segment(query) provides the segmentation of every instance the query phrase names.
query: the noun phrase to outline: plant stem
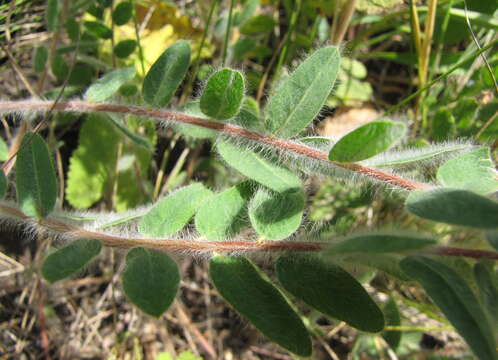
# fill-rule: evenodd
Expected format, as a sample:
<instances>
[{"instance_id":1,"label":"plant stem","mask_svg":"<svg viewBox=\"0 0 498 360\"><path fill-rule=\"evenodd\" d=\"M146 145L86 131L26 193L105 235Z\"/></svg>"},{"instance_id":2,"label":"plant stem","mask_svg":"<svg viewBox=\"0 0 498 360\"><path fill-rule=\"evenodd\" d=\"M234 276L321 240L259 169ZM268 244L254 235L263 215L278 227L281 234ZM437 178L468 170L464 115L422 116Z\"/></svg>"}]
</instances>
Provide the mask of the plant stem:
<instances>
[{"instance_id":1,"label":"plant stem","mask_svg":"<svg viewBox=\"0 0 498 360\"><path fill-rule=\"evenodd\" d=\"M230 0L230 5L229 9L227 26L223 48L222 61L223 68L226 64L227 54L228 44L230 40L230 38L232 22L233 9L235 0Z\"/></svg>"},{"instance_id":2,"label":"plant stem","mask_svg":"<svg viewBox=\"0 0 498 360\"><path fill-rule=\"evenodd\" d=\"M74 101L54 103L50 101L20 101L18 102L0 102L0 113L4 112L45 110L52 109L62 111L91 112L104 112L130 114L189 124L206 128L238 138L242 138L256 142L263 145L267 145L277 150L287 151L304 157L324 162L380 181L406 190L427 189L429 185L405 179L379 170L355 163L342 163L329 160L327 153L318 150L295 142L291 140L281 139L256 133L235 125L213 121L203 118L191 116L186 114L154 109L147 109L134 106Z\"/></svg>"}]
</instances>

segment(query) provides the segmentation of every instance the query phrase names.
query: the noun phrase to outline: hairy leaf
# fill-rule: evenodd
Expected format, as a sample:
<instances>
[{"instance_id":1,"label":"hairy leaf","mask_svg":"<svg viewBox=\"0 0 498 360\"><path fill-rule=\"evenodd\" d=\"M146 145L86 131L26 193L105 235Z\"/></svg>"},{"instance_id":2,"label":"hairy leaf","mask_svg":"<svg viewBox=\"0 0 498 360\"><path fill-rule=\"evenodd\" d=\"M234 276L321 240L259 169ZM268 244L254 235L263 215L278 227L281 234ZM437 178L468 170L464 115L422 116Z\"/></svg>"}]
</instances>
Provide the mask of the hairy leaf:
<instances>
[{"instance_id":1,"label":"hairy leaf","mask_svg":"<svg viewBox=\"0 0 498 360\"><path fill-rule=\"evenodd\" d=\"M493 268L491 266L487 266L481 262L474 265L474 275L479 291L479 295L482 303L485 309L489 314L490 324L494 325L494 329L498 331L498 275L493 272Z\"/></svg>"},{"instance_id":2,"label":"hairy leaf","mask_svg":"<svg viewBox=\"0 0 498 360\"><path fill-rule=\"evenodd\" d=\"M268 280L264 278L255 266L247 258L239 257L216 256L210 260L210 265L209 269L211 278L216 288L223 298L229 303L242 315L247 319L268 338L288 350L300 356L309 356L312 350L309 335L304 325L299 317L294 311L283 296Z\"/></svg>"},{"instance_id":3,"label":"hairy leaf","mask_svg":"<svg viewBox=\"0 0 498 360\"><path fill-rule=\"evenodd\" d=\"M156 61L149 70L144 79L142 92L145 101L151 105L157 107L162 107L167 105L170 101L176 90L184 78L189 66L191 51L189 42L182 40L169 47Z\"/></svg>"},{"instance_id":4,"label":"hairy leaf","mask_svg":"<svg viewBox=\"0 0 498 360\"><path fill-rule=\"evenodd\" d=\"M464 190L448 188L439 188L426 191L412 191L406 200L405 205L408 211L420 217L431 220L449 224L482 228L498 228L498 203L490 199L468 191Z\"/></svg>"},{"instance_id":5,"label":"hairy leaf","mask_svg":"<svg viewBox=\"0 0 498 360\"><path fill-rule=\"evenodd\" d=\"M99 240L91 239L79 239L62 248L57 250L49 255L45 260L42 266L42 274L45 279L52 283L66 278L80 271L95 257L100 253L102 246L101 242Z\"/></svg>"},{"instance_id":6,"label":"hairy leaf","mask_svg":"<svg viewBox=\"0 0 498 360\"><path fill-rule=\"evenodd\" d=\"M333 161L344 162L355 162L370 158L392 147L402 138L406 131L406 126L402 123L385 120L380 121L374 121L366 124L356 129L342 137L333 147L329 154L329 159Z\"/></svg>"},{"instance_id":7,"label":"hairy leaf","mask_svg":"<svg viewBox=\"0 0 498 360\"><path fill-rule=\"evenodd\" d=\"M16 164L16 181L17 199L21 209L27 216L35 216L41 218L46 217L53 209L55 205L57 196L57 183L55 171L48 148L42 137L35 133L28 132L23 137L17 157Z\"/></svg>"},{"instance_id":8,"label":"hairy leaf","mask_svg":"<svg viewBox=\"0 0 498 360\"><path fill-rule=\"evenodd\" d=\"M210 117L220 120L226 120L236 115L240 109L244 95L245 86L242 74L238 71L227 68L218 71L211 75L207 82L200 99L200 107L203 113Z\"/></svg>"},{"instance_id":9,"label":"hairy leaf","mask_svg":"<svg viewBox=\"0 0 498 360\"><path fill-rule=\"evenodd\" d=\"M384 318L382 312L358 281L347 272L337 265L326 262L318 258L297 258L293 256L282 256L277 260L276 267L278 278L284 288L293 295L324 314L343 321L360 330L370 332L380 332L384 327Z\"/></svg>"},{"instance_id":10,"label":"hairy leaf","mask_svg":"<svg viewBox=\"0 0 498 360\"><path fill-rule=\"evenodd\" d=\"M338 47L332 46L327 46L316 51L307 59L289 76L285 78L270 97L266 106L267 122L267 129L277 136L286 138L291 137L296 135L310 124L320 111L333 87L336 79L340 61L340 55Z\"/></svg>"},{"instance_id":11,"label":"hairy leaf","mask_svg":"<svg viewBox=\"0 0 498 360\"><path fill-rule=\"evenodd\" d=\"M180 276L177 264L165 253L155 250L138 247L129 251L126 257L126 267L122 278L123 290L132 303L145 313L152 316L157 317L161 316L169 307L173 301L178 290L180 280Z\"/></svg>"},{"instance_id":12,"label":"hairy leaf","mask_svg":"<svg viewBox=\"0 0 498 360\"><path fill-rule=\"evenodd\" d=\"M436 244L435 240L430 238L410 235L402 235L386 233L380 233L376 234L369 234L352 236L333 246L326 252L332 254L347 253L379 253L400 252L420 249Z\"/></svg>"},{"instance_id":13,"label":"hairy leaf","mask_svg":"<svg viewBox=\"0 0 498 360\"><path fill-rule=\"evenodd\" d=\"M265 159L260 155L248 149L240 148L235 145L228 142L220 141L217 145L217 150L224 160L232 167L244 175L273 190L279 192L284 192L290 190L300 189L302 187L300 179L289 170L282 166Z\"/></svg>"},{"instance_id":14,"label":"hairy leaf","mask_svg":"<svg viewBox=\"0 0 498 360\"><path fill-rule=\"evenodd\" d=\"M253 191L251 182L246 181L224 191L214 196L208 201L203 204L196 213L195 220L196 229L204 236L208 239L213 240L219 240L228 238L238 233L247 222L246 217L246 212L247 204Z\"/></svg>"},{"instance_id":15,"label":"hairy leaf","mask_svg":"<svg viewBox=\"0 0 498 360\"><path fill-rule=\"evenodd\" d=\"M302 219L305 201L305 197L302 190L291 190L281 193L273 193L261 187L256 193L249 206L249 217L253 227L259 235L271 240L281 240L290 236L298 229L301 223Z\"/></svg>"},{"instance_id":16,"label":"hairy leaf","mask_svg":"<svg viewBox=\"0 0 498 360\"><path fill-rule=\"evenodd\" d=\"M431 259L420 256L413 256L405 259L401 262L402 269L410 276L420 282L427 293L465 340L477 356L481 359L496 359L496 349L497 345L490 325L476 297L465 281L453 270L447 266Z\"/></svg>"},{"instance_id":17,"label":"hairy leaf","mask_svg":"<svg viewBox=\"0 0 498 360\"><path fill-rule=\"evenodd\" d=\"M476 192L483 195L492 193L498 190L498 174L490 157L490 152L488 148L484 147L480 147L479 149L459 155L445 162L437 171L437 179L443 186L457 188Z\"/></svg>"},{"instance_id":18,"label":"hairy leaf","mask_svg":"<svg viewBox=\"0 0 498 360\"><path fill-rule=\"evenodd\" d=\"M159 237L172 235L182 229L190 220L194 215L196 211L206 200L212 196L212 192L199 183L196 183L180 189L168 195L156 203L152 209L143 217L139 224L139 230L142 234Z\"/></svg>"},{"instance_id":19,"label":"hairy leaf","mask_svg":"<svg viewBox=\"0 0 498 360\"><path fill-rule=\"evenodd\" d=\"M135 77L136 71L134 67L129 67L127 68L118 69L112 71L96 81L88 88L85 94L85 98L89 101L94 102L99 102L107 99L116 93L123 84L131 80Z\"/></svg>"}]
</instances>

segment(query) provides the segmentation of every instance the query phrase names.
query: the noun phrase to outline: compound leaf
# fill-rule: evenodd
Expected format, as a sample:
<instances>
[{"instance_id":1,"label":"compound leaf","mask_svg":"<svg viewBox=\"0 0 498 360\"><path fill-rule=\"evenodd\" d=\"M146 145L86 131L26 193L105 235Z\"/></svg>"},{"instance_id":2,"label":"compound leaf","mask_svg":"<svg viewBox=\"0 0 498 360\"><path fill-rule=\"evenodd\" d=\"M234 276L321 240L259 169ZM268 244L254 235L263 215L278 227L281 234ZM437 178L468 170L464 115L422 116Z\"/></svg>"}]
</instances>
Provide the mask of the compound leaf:
<instances>
[{"instance_id":1,"label":"compound leaf","mask_svg":"<svg viewBox=\"0 0 498 360\"><path fill-rule=\"evenodd\" d=\"M249 206L249 217L253 227L259 235L271 240L281 240L293 234L300 226L302 219L305 201L304 191L300 190L292 190L282 193L273 193L261 187L256 193Z\"/></svg>"},{"instance_id":2,"label":"compound leaf","mask_svg":"<svg viewBox=\"0 0 498 360\"><path fill-rule=\"evenodd\" d=\"M42 274L45 279L51 283L64 279L78 272L82 269L95 257L100 253L102 246L101 242L99 240L91 239L80 239L74 241L68 245L53 252L46 258L42 266Z\"/></svg>"},{"instance_id":3,"label":"compound leaf","mask_svg":"<svg viewBox=\"0 0 498 360\"><path fill-rule=\"evenodd\" d=\"M267 129L277 136L286 138L291 137L296 135L310 124L320 111L333 87L336 79L340 61L340 55L338 47L332 46L327 46L316 51L307 59L289 76L285 78L270 97L266 107L267 123Z\"/></svg>"},{"instance_id":4,"label":"compound leaf","mask_svg":"<svg viewBox=\"0 0 498 360\"><path fill-rule=\"evenodd\" d=\"M442 186L457 188L476 192L483 195L492 193L498 190L498 174L490 157L489 149L485 147L480 147L479 149L459 155L445 162L437 171L437 178Z\"/></svg>"},{"instance_id":5,"label":"compound leaf","mask_svg":"<svg viewBox=\"0 0 498 360\"><path fill-rule=\"evenodd\" d=\"M208 201L203 204L196 213L195 220L196 229L204 236L208 239L213 240L219 240L231 237L236 234L241 230L242 226L246 224L246 207L252 193L252 184L248 181L246 181L215 195Z\"/></svg>"},{"instance_id":6,"label":"compound leaf","mask_svg":"<svg viewBox=\"0 0 498 360\"><path fill-rule=\"evenodd\" d=\"M125 58L132 54L135 50L137 44L136 40L130 39L126 40L124 40L119 42L114 48L114 54L119 58Z\"/></svg>"},{"instance_id":7,"label":"compound leaf","mask_svg":"<svg viewBox=\"0 0 498 360\"><path fill-rule=\"evenodd\" d=\"M250 261L242 257L216 256L210 260L210 276L216 288L223 298L268 338L288 350L300 356L309 356L312 350L310 337L303 323L284 297L259 271Z\"/></svg>"},{"instance_id":8,"label":"compound leaf","mask_svg":"<svg viewBox=\"0 0 498 360\"><path fill-rule=\"evenodd\" d=\"M134 67L129 67L112 71L99 79L88 88L85 94L85 98L89 101L94 102L99 102L107 99L117 92L122 85L128 81L132 80L135 77L136 71Z\"/></svg>"},{"instance_id":9,"label":"compound leaf","mask_svg":"<svg viewBox=\"0 0 498 360\"><path fill-rule=\"evenodd\" d=\"M162 107L167 105L185 76L189 66L191 51L189 43L182 39L170 47L156 60L144 78L142 93L145 101L151 105L157 107Z\"/></svg>"},{"instance_id":10,"label":"compound leaf","mask_svg":"<svg viewBox=\"0 0 498 360\"><path fill-rule=\"evenodd\" d=\"M427 293L433 301L441 310L450 322L459 332L479 359L496 359L496 342L488 321L485 314L473 292L467 284L454 270L443 264L421 256L412 256L402 260L401 265L402 269L411 277L419 281Z\"/></svg>"},{"instance_id":11,"label":"compound leaf","mask_svg":"<svg viewBox=\"0 0 498 360\"><path fill-rule=\"evenodd\" d=\"M317 258L297 258L293 256L282 256L277 260L276 267L277 274L280 282L286 290L309 305L328 316L341 320L360 330L370 332L380 332L384 327L384 317L382 312L358 281L347 272L337 265L329 263Z\"/></svg>"},{"instance_id":12,"label":"compound leaf","mask_svg":"<svg viewBox=\"0 0 498 360\"><path fill-rule=\"evenodd\" d=\"M28 132L23 137L17 157L16 164L16 186L18 202L22 211L27 215L42 218L48 215L53 209L55 205L57 196L57 183L55 171L47 145L41 136L35 133Z\"/></svg>"},{"instance_id":13,"label":"compound leaf","mask_svg":"<svg viewBox=\"0 0 498 360\"><path fill-rule=\"evenodd\" d=\"M407 210L413 214L423 218L449 224L489 229L498 228L498 203L492 200L469 191L449 188L440 188L426 191L412 191L406 200L405 205Z\"/></svg>"},{"instance_id":14,"label":"compound leaf","mask_svg":"<svg viewBox=\"0 0 498 360\"><path fill-rule=\"evenodd\" d=\"M353 236L346 239L331 248L328 252L332 255L342 253L381 253L400 252L421 249L435 244L437 242L434 239L418 236L383 233L377 234L369 234Z\"/></svg>"},{"instance_id":15,"label":"compound leaf","mask_svg":"<svg viewBox=\"0 0 498 360\"><path fill-rule=\"evenodd\" d=\"M299 178L288 169L263 158L262 156L248 149L240 148L235 145L228 142L220 141L217 145L217 150L224 160L232 167L244 175L273 190L279 192L284 192L289 190L302 188L301 182Z\"/></svg>"},{"instance_id":16,"label":"compound leaf","mask_svg":"<svg viewBox=\"0 0 498 360\"><path fill-rule=\"evenodd\" d=\"M156 317L160 316L169 308L175 297L179 286L180 276L177 264L166 254L156 250L138 247L129 251L126 257L126 267L123 274L122 283L125 294L130 300L135 305L146 314Z\"/></svg>"},{"instance_id":17,"label":"compound leaf","mask_svg":"<svg viewBox=\"0 0 498 360\"><path fill-rule=\"evenodd\" d=\"M406 131L406 127L403 123L386 120L374 121L366 124L356 129L342 137L332 148L329 154L329 159L333 161L344 162L355 162L370 158L392 147L402 138Z\"/></svg>"},{"instance_id":18,"label":"compound leaf","mask_svg":"<svg viewBox=\"0 0 498 360\"><path fill-rule=\"evenodd\" d=\"M143 217L139 224L139 230L142 234L146 235L159 237L172 235L182 229L190 220L194 215L196 211L206 200L212 196L212 192L199 183L195 183L173 192L156 203L152 209Z\"/></svg>"},{"instance_id":19,"label":"compound leaf","mask_svg":"<svg viewBox=\"0 0 498 360\"><path fill-rule=\"evenodd\" d=\"M210 117L220 120L226 120L236 115L240 109L244 95L245 84L242 74L238 71L226 68L213 73L208 80L200 99L200 107L203 113Z\"/></svg>"},{"instance_id":20,"label":"compound leaf","mask_svg":"<svg viewBox=\"0 0 498 360\"><path fill-rule=\"evenodd\" d=\"M93 21L86 21L85 20L84 25L91 34L98 38L106 40L107 39L111 39L113 33L111 29L105 25L99 22Z\"/></svg>"}]
</instances>

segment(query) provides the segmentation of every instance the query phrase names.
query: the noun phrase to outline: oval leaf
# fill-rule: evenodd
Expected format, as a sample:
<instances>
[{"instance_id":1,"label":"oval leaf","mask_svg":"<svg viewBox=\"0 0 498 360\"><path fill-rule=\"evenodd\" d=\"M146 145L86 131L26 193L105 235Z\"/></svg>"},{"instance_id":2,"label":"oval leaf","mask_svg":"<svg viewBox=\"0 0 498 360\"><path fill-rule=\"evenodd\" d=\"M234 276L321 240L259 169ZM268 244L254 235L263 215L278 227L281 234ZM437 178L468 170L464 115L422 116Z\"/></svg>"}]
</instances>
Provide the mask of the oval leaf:
<instances>
[{"instance_id":1,"label":"oval leaf","mask_svg":"<svg viewBox=\"0 0 498 360\"><path fill-rule=\"evenodd\" d=\"M446 188L440 188L427 191L412 191L406 200L405 205L408 211L420 217L431 220L449 224L481 228L498 228L498 203L490 199L465 190Z\"/></svg>"},{"instance_id":2,"label":"oval leaf","mask_svg":"<svg viewBox=\"0 0 498 360\"><path fill-rule=\"evenodd\" d=\"M137 43L135 40L123 40L118 43L114 48L114 54L119 58L125 58L132 54L135 50Z\"/></svg>"},{"instance_id":3,"label":"oval leaf","mask_svg":"<svg viewBox=\"0 0 498 360\"><path fill-rule=\"evenodd\" d=\"M37 46L34 52L33 63L33 67L36 73L41 73L45 70L45 66L47 62L48 58L48 50L46 46Z\"/></svg>"},{"instance_id":4,"label":"oval leaf","mask_svg":"<svg viewBox=\"0 0 498 360\"><path fill-rule=\"evenodd\" d=\"M300 318L294 311L280 292L267 280L263 277L255 266L248 259L223 256L217 256L211 259L209 269L211 278L216 288L223 298L268 338L288 350L300 356L309 356L311 352L311 341L308 333Z\"/></svg>"},{"instance_id":5,"label":"oval leaf","mask_svg":"<svg viewBox=\"0 0 498 360\"><path fill-rule=\"evenodd\" d=\"M166 254L156 250L141 248L134 248L126 255L126 268L123 274L122 283L124 292L131 302L146 314L156 317L160 316L169 308L175 297L179 286L180 278L178 267L176 263Z\"/></svg>"},{"instance_id":6,"label":"oval leaf","mask_svg":"<svg viewBox=\"0 0 498 360\"><path fill-rule=\"evenodd\" d=\"M115 70L110 72L98 80L90 86L87 90L85 94L85 98L89 101L94 102L99 102L107 99L116 93L123 84L131 80L135 77L136 71L134 67L124 68Z\"/></svg>"},{"instance_id":7,"label":"oval leaf","mask_svg":"<svg viewBox=\"0 0 498 360\"><path fill-rule=\"evenodd\" d=\"M490 152L488 148L484 147L480 147L479 149L459 155L445 162L437 171L437 178L442 186L457 188L476 192L483 195L492 193L498 190L498 174L490 157Z\"/></svg>"},{"instance_id":8,"label":"oval leaf","mask_svg":"<svg viewBox=\"0 0 498 360\"><path fill-rule=\"evenodd\" d=\"M56 175L48 148L42 137L35 133L28 132L23 137L17 157L16 166L16 182L17 198L22 211L29 216L34 216L42 218L48 215L53 209L55 205L57 196L57 184Z\"/></svg>"},{"instance_id":9,"label":"oval leaf","mask_svg":"<svg viewBox=\"0 0 498 360\"><path fill-rule=\"evenodd\" d=\"M112 17L114 24L120 26L126 24L131 18L133 14L133 6L131 2L126 1L118 4L115 8L112 13Z\"/></svg>"},{"instance_id":10,"label":"oval leaf","mask_svg":"<svg viewBox=\"0 0 498 360\"><path fill-rule=\"evenodd\" d=\"M406 126L402 123L385 120L381 121L374 121L366 124L356 129L342 137L333 147L329 154L329 159L333 161L344 162L354 162L363 160L374 156L394 146L404 135L406 131Z\"/></svg>"},{"instance_id":11,"label":"oval leaf","mask_svg":"<svg viewBox=\"0 0 498 360\"><path fill-rule=\"evenodd\" d=\"M224 120L228 119L236 115L239 111L244 95L244 79L241 72L227 68L218 71L209 77L200 99L200 108L204 114L215 119Z\"/></svg>"},{"instance_id":12,"label":"oval leaf","mask_svg":"<svg viewBox=\"0 0 498 360\"><path fill-rule=\"evenodd\" d=\"M252 184L248 181L237 185L214 196L201 207L198 210L195 217L195 222L196 228L202 235L211 240L219 240L228 238L238 233L246 223L246 207L252 193Z\"/></svg>"},{"instance_id":13,"label":"oval leaf","mask_svg":"<svg viewBox=\"0 0 498 360\"><path fill-rule=\"evenodd\" d=\"M113 33L112 30L103 24L99 22L93 21L86 21L85 20L84 25L90 33L98 38L103 39L111 39Z\"/></svg>"},{"instance_id":14,"label":"oval leaf","mask_svg":"<svg viewBox=\"0 0 498 360\"><path fill-rule=\"evenodd\" d=\"M43 277L48 281L52 283L66 278L80 271L95 257L100 253L102 246L101 242L99 240L91 239L79 239L62 248L55 251L46 258L41 269Z\"/></svg>"},{"instance_id":15,"label":"oval leaf","mask_svg":"<svg viewBox=\"0 0 498 360\"><path fill-rule=\"evenodd\" d=\"M228 142L221 141L217 145L217 150L224 160L232 167L244 175L269 188L278 192L282 192L294 189L300 189L302 185L300 179L288 169L282 166L273 163L265 159L260 155L248 149L241 148Z\"/></svg>"},{"instance_id":16,"label":"oval leaf","mask_svg":"<svg viewBox=\"0 0 498 360\"><path fill-rule=\"evenodd\" d=\"M477 356L481 359L496 359L496 349L497 345L492 331L478 300L472 291L462 278L453 270L445 265L428 258L420 256L414 256L404 259L401 263L402 269L411 277L419 281L434 303L439 307L450 322L459 332Z\"/></svg>"},{"instance_id":17,"label":"oval leaf","mask_svg":"<svg viewBox=\"0 0 498 360\"><path fill-rule=\"evenodd\" d=\"M189 66L191 51L188 41L179 41L166 50L156 61L145 76L144 80L142 93L145 101L151 105L158 107L166 106L170 101L176 90L184 78Z\"/></svg>"},{"instance_id":18,"label":"oval leaf","mask_svg":"<svg viewBox=\"0 0 498 360\"><path fill-rule=\"evenodd\" d=\"M310 124L320 111L333 87L336 79L340 61L340 55L338 47L332 46L328 46L320 49L316 51L307 59L289 76L285 78L282 83L270 97L266 107L267 119L267 129L277 136L286 138L291 137L296 135Z\"/></svg>"},{"instance_id":19,"label":"oval leaf","mask_svg":"<svg viewBox=\"0 0 498 360\"><path fill-rule=\"evenodd\" d=\"M292 190L282 193L272 193L262 188L256 193L249 206L249 217L253 227L259 235L271 240L281 240L290 236L298 229L302 221L305 199L304 194L302 190Z\"/></svg>"},{"instance_id":20,"label":"oval leaf","mask_svg":"<svg viewBox=\"0 0 498 360\"><path fill-rule=\"evenodd\" d=\"M418 236L406 235L401 235L385 233L385 234L380 233L378 234L372 234L352 236L334 246L326 252L332 255L338 253L381 253L400 252L421 249L435 244L437 242L433 239Z\"/></svg>"},{"instance_id":21,"label":"oval leaf","mask_svg":"<svg viewBox=\"0 0 498 360\"><path fill-rule=\"evenodd\" d=\"M284 288L293 295L324 314L343 321L360 330L370 332L380 332L384 327L384 317L380 309L357 280L339 266L325 262L317 258L299 258L287 256L282 256L277 260L276 267L278 278Z\"/></svg>"},{"instance_id":22,"label":"oval leaf","mask_svg":"<svg viewBox=\"0 0 498 360\"><path fill-rule=\"evenodd\" d=\"M46 19L47 30L50 32L55 32L57 29L59 18L60 11L59 0L48 0L47 2Z\"/></svg>"},{"instance_id":23,"label":"oval leaf","mask_svg":"<svg viewBox=\"0 0 498 360\"><path fill-rule=\"evenodd\" d=\"M212 192L199 183L196 183L180 189L170 194L156 203L156 204L142 219L139 224L139 230L142 234L146 235L159 237L173 235L184 227L194 215L196 211L203 203L206 200L212 196Z\"/></svg>"}]
</instances>

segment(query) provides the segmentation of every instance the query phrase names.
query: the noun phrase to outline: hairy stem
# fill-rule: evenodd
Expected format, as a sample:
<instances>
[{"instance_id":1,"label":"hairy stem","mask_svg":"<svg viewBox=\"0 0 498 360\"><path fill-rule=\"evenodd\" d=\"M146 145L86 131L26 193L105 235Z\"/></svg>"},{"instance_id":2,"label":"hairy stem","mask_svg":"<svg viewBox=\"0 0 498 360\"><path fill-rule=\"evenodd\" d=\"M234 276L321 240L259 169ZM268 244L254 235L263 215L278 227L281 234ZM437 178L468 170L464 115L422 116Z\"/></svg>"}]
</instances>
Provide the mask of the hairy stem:
<instances>
[{"instance_id":1,"label":"hairy stem","mask_svg":"<svg viewBox=\"0 0 498 360\"><path fill-rule=\"evenodd\" d=\"M281 139L256 133L235 125L212 121L206 119L185 114L168 111L152 109L147 109L135 106L85 102L79 101L60 102L55 104L49 101L20 101L18 102L0 102L0 112L31 111L47 110L52 108L61 111L94 112L104 112L130 114L184 123L206 128L238 138L244 138L264 145L268 145L278 150L284 150L305 157L331 164L398 187L407 190L428 189L428 185L409 180L375 169L354 163L342 163L328 160L328 154L323 152L289 140Z\"/></svg>"}]
</instances>

